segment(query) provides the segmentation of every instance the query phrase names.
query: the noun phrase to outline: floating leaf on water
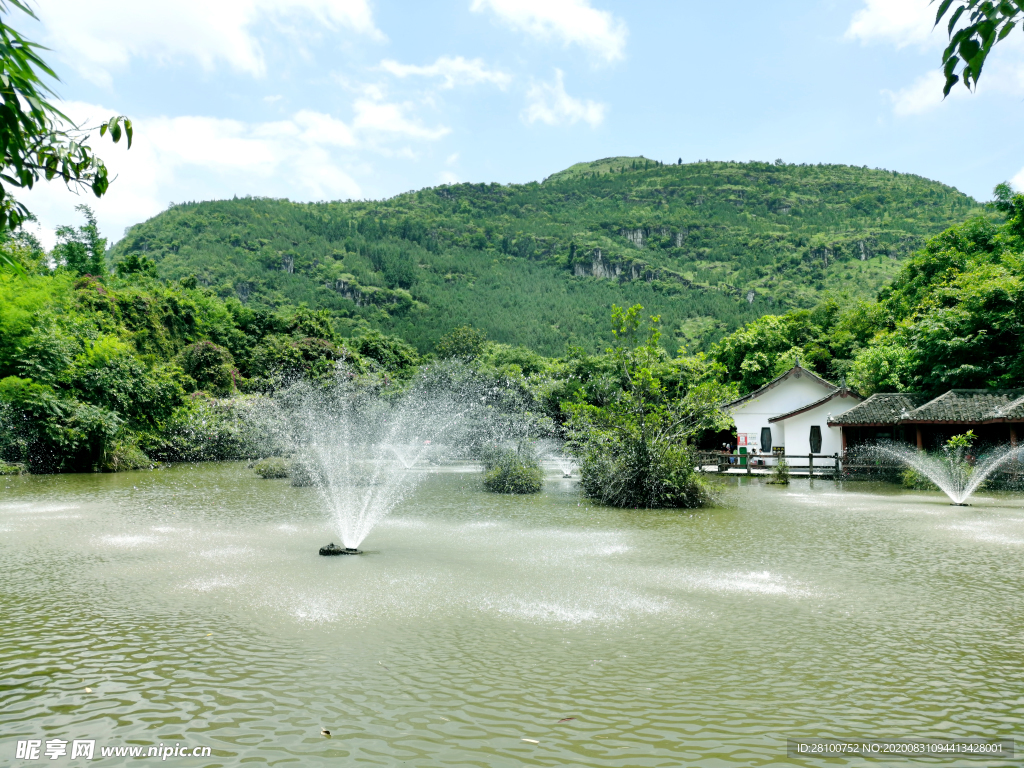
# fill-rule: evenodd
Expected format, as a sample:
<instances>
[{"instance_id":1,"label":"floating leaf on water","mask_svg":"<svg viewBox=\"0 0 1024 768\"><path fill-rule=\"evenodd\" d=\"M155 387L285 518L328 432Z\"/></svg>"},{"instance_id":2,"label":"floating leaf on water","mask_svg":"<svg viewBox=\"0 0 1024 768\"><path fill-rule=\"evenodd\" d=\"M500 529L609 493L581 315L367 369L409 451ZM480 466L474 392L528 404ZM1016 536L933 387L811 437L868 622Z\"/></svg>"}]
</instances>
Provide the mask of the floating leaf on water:
<instances>
[{"instance_id":1,"label":"floating leaf on water","mask_svg":"<svg viewBox=\"0 0 1024 768\"><path fill-rule=\"evenodd\" d=\"M577 718L573 717L567 717L559 720L558 723L562 723L575 720Z\"/></svg>"}]
</instances>

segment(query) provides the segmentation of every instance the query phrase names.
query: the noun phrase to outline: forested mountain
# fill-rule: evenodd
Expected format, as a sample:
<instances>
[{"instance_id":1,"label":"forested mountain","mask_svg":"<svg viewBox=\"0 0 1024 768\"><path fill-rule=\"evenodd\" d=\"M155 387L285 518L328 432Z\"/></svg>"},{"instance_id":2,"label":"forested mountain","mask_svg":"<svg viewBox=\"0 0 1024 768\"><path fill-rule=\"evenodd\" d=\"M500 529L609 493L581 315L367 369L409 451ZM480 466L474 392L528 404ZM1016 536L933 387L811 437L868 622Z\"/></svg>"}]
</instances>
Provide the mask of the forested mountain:
<instances>
[{"instance_id":1,"label":"forested mountain","mask_svg":"<svg viewBox=\"0 0 1024 768\"><path fill-rule=\"evenodd\" d=\"M457 184L409 192L387 200L301 204L257 198L179 204L128 231L110 254L115 263L133 254L149 256L164 279L194 276L222 296L236 296L251 306L307 305L332 310L344 335L366 324L399 335L425 352L451 328L469 323L497 341L524 345L544 354L559 354L570 344L594 350L606 344L609 306L639 304L662 317L665 346L702 347L757 316L815 304L824 292L870 297L929 236L984 210L976 201L950 187L917 176L851 166L713 162L666 166L643 158L622 157L575 165L540 182L521 185Z\"/></svg>"}]
</instances>

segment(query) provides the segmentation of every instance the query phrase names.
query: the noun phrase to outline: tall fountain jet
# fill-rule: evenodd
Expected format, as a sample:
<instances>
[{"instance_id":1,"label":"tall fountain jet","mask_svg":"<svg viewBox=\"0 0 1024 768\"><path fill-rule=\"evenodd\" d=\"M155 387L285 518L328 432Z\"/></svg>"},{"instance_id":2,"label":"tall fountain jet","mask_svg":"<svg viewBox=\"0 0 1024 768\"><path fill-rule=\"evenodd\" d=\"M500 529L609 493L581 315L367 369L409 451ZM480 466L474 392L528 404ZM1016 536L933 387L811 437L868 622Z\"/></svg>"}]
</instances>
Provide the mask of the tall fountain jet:
<instances>
[{"instance_id":1,"label":"tall fountain jet","mask_svg":"<svg viewBox=\"0 0 1024 768\"><path fill-rule=\"evenodd\" d=\"M425 476L424 472L410 470L429 447L434 458L444 456L445 447L465 445L470 432L487 427L488 394L473 375L456 365L439 365L422 371L401 395L389 396L358 383L356 378L343 370L329 385L302 382L282 392L275 399L290 433L295 459L309 475L333 521L342 546L332 544L321 548L320 555L359 554L358 548L375 525L405 500Z\"/></svg>"}]
</instances>

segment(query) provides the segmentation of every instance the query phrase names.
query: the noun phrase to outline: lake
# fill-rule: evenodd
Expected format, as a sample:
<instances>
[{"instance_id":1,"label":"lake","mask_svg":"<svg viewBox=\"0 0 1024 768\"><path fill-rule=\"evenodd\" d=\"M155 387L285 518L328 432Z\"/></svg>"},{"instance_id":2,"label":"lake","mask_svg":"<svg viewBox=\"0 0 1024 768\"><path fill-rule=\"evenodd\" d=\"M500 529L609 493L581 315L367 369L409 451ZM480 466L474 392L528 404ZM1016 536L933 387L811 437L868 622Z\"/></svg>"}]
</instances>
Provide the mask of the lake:
<instances>
[{"instance_id":1,"label":"lake","mask_svg":"<svg viewBox=\"0 0 1024 768\"><path fill-rule=\"evenodd\" d=\"M1024 497L979 491L972 507L950 507L944 496L878 483L801 480L776 488L757 478L720 479L721 506L695 513L628 511L597 507L551 468L543 493L523 498L484 493L479 472L467 465L428 471L418 490L369 534L358 557L319 557L316 550L336 538L315 490L258 478L241 463L218 463L130 473L0 478L0 686L0 761L13 762L19 740L91 739L99 746L177 744L212 748L212 758L169 757L165 764L236 765L246 760L276 765L459 766L713 766L865 764L861 758L787 758L786 738L1013 738L1024 714L1022 555L1024 551ZM132 764L128 757L106 757L98 765Z\"/></svg>"}]
</instances>

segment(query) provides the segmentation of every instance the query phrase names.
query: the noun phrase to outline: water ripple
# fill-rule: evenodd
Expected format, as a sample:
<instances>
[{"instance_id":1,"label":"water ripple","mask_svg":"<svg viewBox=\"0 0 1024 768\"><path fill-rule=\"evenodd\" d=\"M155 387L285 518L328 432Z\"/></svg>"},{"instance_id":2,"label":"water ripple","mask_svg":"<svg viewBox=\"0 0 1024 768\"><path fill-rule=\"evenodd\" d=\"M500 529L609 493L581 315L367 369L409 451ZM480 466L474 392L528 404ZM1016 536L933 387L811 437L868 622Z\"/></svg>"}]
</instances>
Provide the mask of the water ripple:
<instances>
[{"instance_id":1,"label":"water ripple","mask_svg":"<svg viewBox=\"0 0 1024 768\"><path fill-rule=\"evenodd\" d=\"M146 474L146 493L126 493L118 477L30 479L0 506L0 522L15 532L0 541L0 730L0 757L10 762L17 738L94 738L105 744L185 743L212 746L216 758L194 764L481 766L738 766L803 763L785 758L785 738L826 736L1013 737L1024 714L1019 545L1024 537L1019 503L996 495L981 508L940 507L932 499L870 484L851 491L828 483L796 481L791 495L763 486L725 485L727 507L696 515L637 513L583 506L561 490L520 501L483 494L472 474L438 473L425 482L413 508L401 509L364 542L369 554L359 558L319 558L315 551L332 533L298 488L254 481L236 464ZM80 517L53 521L34 511L63 504Z\"/></svg>"}]
</instances>

